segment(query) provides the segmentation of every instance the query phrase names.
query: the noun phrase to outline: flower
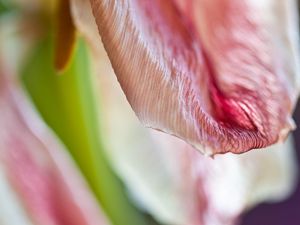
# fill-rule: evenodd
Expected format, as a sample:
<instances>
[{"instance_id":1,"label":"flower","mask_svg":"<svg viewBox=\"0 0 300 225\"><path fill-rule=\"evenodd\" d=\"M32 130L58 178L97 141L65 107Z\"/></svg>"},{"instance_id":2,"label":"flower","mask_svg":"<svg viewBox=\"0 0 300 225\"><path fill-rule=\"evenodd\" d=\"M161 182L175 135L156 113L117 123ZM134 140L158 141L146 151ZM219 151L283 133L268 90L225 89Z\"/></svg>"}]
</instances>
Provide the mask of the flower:
<instances>
[{"instance_id":1,"label":"flower","mask_svg":"<svg viewBox=\"0 0 300 225\"><path fill-rule=\"evenodd\" d=\"M268 201L275 202L286 198L294 189L296 182L296 163L293 143L290 137L286 142L277 144L266 149L250 151L241 155L235 155L230 153L223 155L217 155L213 158L204 156L182 140L161 132L144 128L137 119L126 100L125 96L120 89L103 47L99 45L97 49L100 49L97 59L96 70L101 107L102 126L107 154L118 175L125 183L138 205L164 224L213 225L228 225L237 224L243 212L262 202Z\"/></svg>"},{"instance_id":2,"label":"flower","mask_svg":"<svg viewBox=\"0 0 300 225\"><path fill-rule=\"evenodd\" d=\"M122 1L116 0L24 1L16 0L11 3L15 8L11 11L0 1L0 40L9 40L0 43L0 197L4 196L11 204L0 211L0 221L6 224L72 224L88 224L141 225L153 223L144 213L150 214L158 223L180 225L236 225L243 212L263 201L280 201L290 194L295 185L295 160L291 138L286 139L290 130L294 128L291 115L298 96L299 76L298 30L294 0L283 1L269 0L258 1L250 0L195 0L191 1L173 0L130 0ZM266 148L259 150L245 152L252 148ZM145 129L142 124L155 129ZM91 54L89 58L87 46Z\"/></svg>"},{"instance_id":3,"label":"flower","mask_svg":"<svg viewBox=\"0 0 300 225\"><path fill-rule=\"evenodd\" d=\"M284 139L290 130L294 127L291 116L298 95L299 77L299 49L296 1L273 1L206 0L184 1L176 0L158 1L146 1L90 0L103 43L119 82L131 106L144 125L163 131L181 138L191 144L203 153L210 155L229 152L240 153L256 148L265 147Z\"/></svg>"}]
</instances>

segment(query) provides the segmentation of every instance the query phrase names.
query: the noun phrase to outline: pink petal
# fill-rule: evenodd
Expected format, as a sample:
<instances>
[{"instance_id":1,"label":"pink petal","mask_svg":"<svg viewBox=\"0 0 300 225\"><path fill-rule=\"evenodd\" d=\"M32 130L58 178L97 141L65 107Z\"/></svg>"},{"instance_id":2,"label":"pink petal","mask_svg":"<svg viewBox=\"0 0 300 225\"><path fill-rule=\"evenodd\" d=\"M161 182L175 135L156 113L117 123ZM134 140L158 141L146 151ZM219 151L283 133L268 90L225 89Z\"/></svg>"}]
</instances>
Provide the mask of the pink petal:
<instances>
[{"instance_id":1,"label":"pink petal","mask_svg":"<svg viewBox=\"0 0 300 225\"><path fill-rule=\"evenodd\" d=\"M101 212L93 196L74 165L60 144L55 141L54 137L39 119L37 114L32 111L32 107L28 103L21 92L18 91L16 85L6 77L2 70L0 73L0 106L1 110L0 125L0 161L4 168L9 180L17 192L30 216L35 224L52 225L85 225L108 224Z\"/></svg>"},{"instance_id":2,"label":"pink petal","mask_svg":"<svg viewBox=\"0 0 300 225\"><path fill-rule=\"evenodd\" d=\"M296 183L296 163L293 146L290 139L283 143L272 146L265 151L253 151L240 155L229 154L223 155L216 155L214 159L201 155L187 144L179 139L163 133L143 128L125 100L125 96L119 88L103 48L97 57L99 94L101 104L102 132L104 136L107 153L112 165L131 193L138 204L158 220L164 224L195 225L228 225L237 224L238 218L243 211L262 202L282 200L290 194Z\"/></svg>"},{"instance_id":3,"label":"pink petal","mask_svg":"<svg viewBox=\"0 0 300 225\"><path fill-rule=\"evenodd\" d=\"M161 1L157 0L129 0L125 1L115 0L91 0L94 15L106 50L122 88L133 109L139 118L145 125L177 136L190 143L207 154L212 154L229 152L240 153L256 148L262 148L285 138L289 130L293 128L291 114L298 94L296 78L298 66L297 41L296 36L297 30L295 1L217 0L192 0L188 1L174 0Z\"/></svg>"}]
</instances>

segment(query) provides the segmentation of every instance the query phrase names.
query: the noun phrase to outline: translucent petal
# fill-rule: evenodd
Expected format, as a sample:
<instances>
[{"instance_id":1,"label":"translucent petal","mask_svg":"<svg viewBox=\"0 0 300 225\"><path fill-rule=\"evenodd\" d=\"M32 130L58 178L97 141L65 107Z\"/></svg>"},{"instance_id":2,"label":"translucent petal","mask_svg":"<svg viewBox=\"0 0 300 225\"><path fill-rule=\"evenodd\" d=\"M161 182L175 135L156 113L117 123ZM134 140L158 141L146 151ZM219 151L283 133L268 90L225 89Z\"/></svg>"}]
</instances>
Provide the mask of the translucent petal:
<instances>
[{"instance_id":1,"label":"translucent petal","mask_svg":"<svg viewBox=\"0 0 300 225\"><path fill-rule=\"evenodd\" d=\"M298 96L299 72L298 42L296 36L298 31L296 5L294 0L285 1L269 0L260 1L218 0L175 1L169 0L164 1L110 0L90 0L103 43L123 91L136 114L145 125L179 137L209 155L228 152L241 153L251 149L265 147L285 138L294 125L291 119L291 114Z\"/></svg>"}]
</instances>

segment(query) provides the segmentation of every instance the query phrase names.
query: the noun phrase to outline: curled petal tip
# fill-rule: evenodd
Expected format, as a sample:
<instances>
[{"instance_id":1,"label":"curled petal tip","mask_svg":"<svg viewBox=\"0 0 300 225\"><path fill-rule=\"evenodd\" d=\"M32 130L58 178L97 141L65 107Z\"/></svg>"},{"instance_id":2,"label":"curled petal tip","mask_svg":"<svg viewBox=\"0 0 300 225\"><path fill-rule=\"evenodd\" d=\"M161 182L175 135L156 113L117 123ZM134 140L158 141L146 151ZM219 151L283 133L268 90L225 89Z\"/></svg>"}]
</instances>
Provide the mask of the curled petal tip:
<instances>
[{"instance_id":1,"label":"curled petal tip","mask_svg":"<svg viewBox=\"0 0 300 225\"><path fill-rule=\"evenodd\" d=\"M292 127L286 124L297 97L298 88L295 84L299 59L297 51L298 43L292 33L299 28L289 15L296 14L293 1L261 1L216 0L210 1L205 0L185 1L174 0L160 1L142 1L130 0L126 1L90 0L102 40L120 84L129 102L141 121L146 125L176 136L195 146L204 146L212 150L204 153L212 155L225 152L242 153L255 148L262 148L277 142L285 136Z\"/></svg>"}]
</instances>

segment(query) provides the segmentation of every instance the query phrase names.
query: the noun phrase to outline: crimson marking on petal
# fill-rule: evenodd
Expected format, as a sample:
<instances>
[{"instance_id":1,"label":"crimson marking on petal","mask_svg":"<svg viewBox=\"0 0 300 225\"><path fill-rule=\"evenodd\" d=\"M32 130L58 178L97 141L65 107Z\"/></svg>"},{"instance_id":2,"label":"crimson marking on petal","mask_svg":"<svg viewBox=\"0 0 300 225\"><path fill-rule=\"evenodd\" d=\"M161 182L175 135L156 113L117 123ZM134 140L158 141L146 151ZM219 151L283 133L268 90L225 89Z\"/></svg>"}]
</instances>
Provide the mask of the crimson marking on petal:
<instances>
[{"instance_id":1,"label":"crimson marking on petal","mask_svg":"<svg viewBox=\"0 0 300 225\"><path fill-rule=\"evenodd\" d=\"M93 10L102 40L122 88L129 102L139 118L145 125L177 136L197 147L209 147L206 153L211 154L230 152L240 153L256 148L265 147L278 141L281 136L283 130L288 130L292 128L289 122L292 108L292 98L289 94L291 85L283 70L277 62L282 60L278 53L282 47L273 41L274 30L269 28L269 21L263 17L263 12L249 1L227 0L195 0L191 1L171 0L161 1L157 0L147 1L129 0L125 1L91 0Z\"/></svg>"}]
</instances>

